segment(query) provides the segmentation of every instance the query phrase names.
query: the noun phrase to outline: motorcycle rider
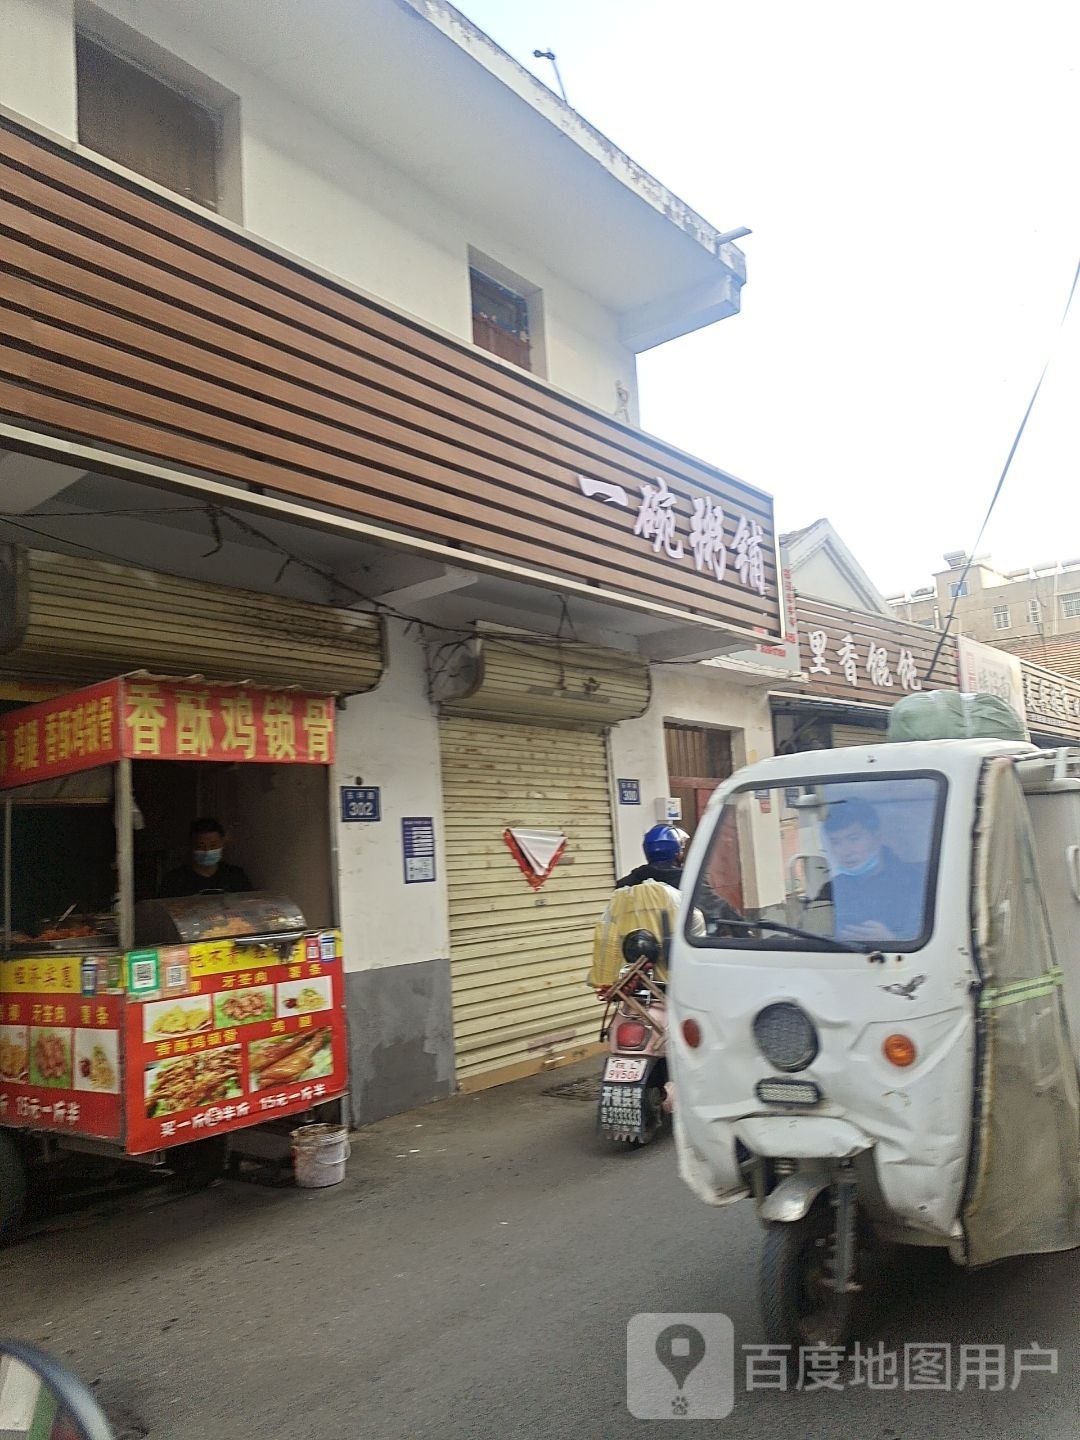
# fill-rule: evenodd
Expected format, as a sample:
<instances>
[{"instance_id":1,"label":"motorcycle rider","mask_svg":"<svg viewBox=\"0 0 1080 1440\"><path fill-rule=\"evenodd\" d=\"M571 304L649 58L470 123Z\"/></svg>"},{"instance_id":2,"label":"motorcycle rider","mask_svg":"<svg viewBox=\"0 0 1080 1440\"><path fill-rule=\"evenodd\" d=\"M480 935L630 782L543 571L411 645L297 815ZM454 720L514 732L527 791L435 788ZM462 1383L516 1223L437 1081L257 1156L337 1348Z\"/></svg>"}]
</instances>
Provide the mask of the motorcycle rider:
<instances>
[{"instance_id":1,"label":"motorcycle rider","mask_svg":"<svg viewBox=\"0 0 1080 1440\"><path fill-rule=\"evenodd\" d=\"M684 833L667 824L656 824L647 831L643 840L643 849L647 863L639 866L617 881L616 889L628 888L642 883L647 880L657 880L678 890L681 885L683 860L688 839Z\"/></svg>"},{"instance_id":2,"label":"motorcycle rider","mask_svg":"<svg viewBox=\"0 0 1080 1440\"><path fill-rule=\"evenodd\" d=\"M618 984L621 970L633 957L625 953L622 942L635 931L647 931L659 941L659 957L650 972L661 991L666 988L668 973L668 947L678 921L678 892L681 887L683 866L691 838L686 832L666 824L656 824L647 831L642 842L646 862L617 881L615 892L595 931L592 964L588 979L598 998L606 1005L619 998ZM704 938L706 929L703 913L695 907L688 917L688 935ZM674 1089L665 1072L662 1110L669 1114L674 1106ZM648 1011L653 1002L645 995L639 996ZM658 1027L663 1036L662 1021Z\"/></svg>"},{"instance_id":3,"label":"motorcycle rider","mask_svg":"<svg viewBox=\"0 0 1080 1440\"><path fill-rule=\"evenodd\" d=\"M621 944L623 936L637 929L649 931L664 939L663 950L675 926L683 862L690 837L683 831L666 824L656 824L646 832L643 843L646 862L617 881L613 897L596 929L590 982L600 999L606 997L622 963ZM704 934L704 920L696 909L691 920L691 933ZM666 979L666 955L658 971L658 978Z\"/></svg>"}]
</instances>

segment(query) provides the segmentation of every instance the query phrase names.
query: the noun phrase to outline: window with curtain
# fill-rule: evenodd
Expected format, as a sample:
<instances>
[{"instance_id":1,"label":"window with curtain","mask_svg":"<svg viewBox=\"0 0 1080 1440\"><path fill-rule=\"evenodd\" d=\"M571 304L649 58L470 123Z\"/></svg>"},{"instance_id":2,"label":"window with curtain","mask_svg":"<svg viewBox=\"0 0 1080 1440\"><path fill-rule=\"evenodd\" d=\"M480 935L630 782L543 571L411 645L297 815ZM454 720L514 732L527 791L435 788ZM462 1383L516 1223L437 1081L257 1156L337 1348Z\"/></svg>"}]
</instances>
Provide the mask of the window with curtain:
<instances>
[{"instance_id":1,"label":"window with curtain","mask_svg":"<svg viewBox=\"0 0 1080 1440\"><path fill-rule=\"evenodd\" d=\"M532 369L528 303L526 298L495 281L472 266L469 271L472 307L473 342L482 348L526 370Z\"/></svg>"}]
</instances>

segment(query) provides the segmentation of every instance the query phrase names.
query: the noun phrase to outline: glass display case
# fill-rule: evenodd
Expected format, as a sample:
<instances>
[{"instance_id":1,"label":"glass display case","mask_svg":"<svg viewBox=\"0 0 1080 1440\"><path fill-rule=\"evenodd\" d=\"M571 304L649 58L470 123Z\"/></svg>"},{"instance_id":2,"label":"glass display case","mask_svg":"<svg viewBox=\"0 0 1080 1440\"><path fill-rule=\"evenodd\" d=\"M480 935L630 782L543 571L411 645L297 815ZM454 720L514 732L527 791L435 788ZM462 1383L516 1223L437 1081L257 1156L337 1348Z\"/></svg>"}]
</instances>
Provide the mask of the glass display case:
<instances>
[{"instance_id":1,"label":"glass display case","mask_svg":"<svg viewBox=\"0 0 1080 1440\"><path fill-rule=\"evenodd\" d=\"M281 940L298 937L307 929L304 916L295 902L285 897L264 892L206 893L191 896L143 901L134 906L134 943L138 946L190 944L217 939Z\"/></svg>"}]
</instances>

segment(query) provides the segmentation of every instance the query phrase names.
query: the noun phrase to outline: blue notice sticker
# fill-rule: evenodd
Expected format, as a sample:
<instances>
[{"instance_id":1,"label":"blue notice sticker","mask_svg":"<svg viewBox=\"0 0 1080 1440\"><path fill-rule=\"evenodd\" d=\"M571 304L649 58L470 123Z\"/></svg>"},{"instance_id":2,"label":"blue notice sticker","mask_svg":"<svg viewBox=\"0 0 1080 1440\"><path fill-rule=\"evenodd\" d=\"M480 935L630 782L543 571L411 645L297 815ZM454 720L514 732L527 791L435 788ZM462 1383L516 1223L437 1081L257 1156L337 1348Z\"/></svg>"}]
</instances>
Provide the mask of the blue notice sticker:
<instances>
[{"instance_id":1,"label":"blue notice sticker","mask_svg":"<svg viewBox=\"0 0 1080 1440\"><path fill-rule=\"evenodd\" d=\"M405 884L432 882L436 879L435 841L434 820L430 817L410 817L402 819L402 838L404 865Z\"/></svg>"}]
</instances>

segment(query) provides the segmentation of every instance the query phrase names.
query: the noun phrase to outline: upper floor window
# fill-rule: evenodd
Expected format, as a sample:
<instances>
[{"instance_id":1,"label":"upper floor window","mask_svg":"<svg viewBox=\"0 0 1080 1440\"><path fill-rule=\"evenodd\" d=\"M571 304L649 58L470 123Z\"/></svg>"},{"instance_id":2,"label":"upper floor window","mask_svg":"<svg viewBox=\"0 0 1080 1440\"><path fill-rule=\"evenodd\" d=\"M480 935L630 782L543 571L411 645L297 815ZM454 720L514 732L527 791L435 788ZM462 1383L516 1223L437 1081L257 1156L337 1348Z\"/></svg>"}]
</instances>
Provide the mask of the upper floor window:
<instances>
[{"instance_id":1,"label":"upper floor window","mask_svg":"<svg viewBox=\"0 0 1080 1440\"><path fill-rule=\"evenodd\" d=\"M1042 623L1042 617L1041 602L1036 598L1028 599L1027 610L1027 620L1029 624L1038 625Z\"/></svg>"},{"instance_id":2,"label":"upper floor window","mask_svg":"<svg viewBox=\"0 0 1080 1440\"><path fill-rule=\"evenodd\" d=\"M535 314L538 292L528 296L494 279L476 266L470 266L469 274L470 282L473 340L476 345L526 370L535 370Z\"/></svg>"},{"instance_id":3,"label":"upper floor window","mask_svg":"<svg viewBox=\"0 0 1080 1440\"><path fill-rule=\"evenodd\" d=\"M78 127L80 143L170 190L211 209L218 209L221 195L221 116L208 106L144 68L120 56L81 31L76 36Z\"/></svg>"},{"instance_id":4,"label":"upper floor window","mask_svg":"<svg viewBox=\"0 0 1080 1440\"><path fill-rule=\"evenodd\" d=\"M1067 618L1080 618L1080 591L1062 594L1060 598L1063 616Z\"/></svg>"},{"instance_id":5,"label":"upper floor window","mask_svg":"<svg viewBox=\"0 0 1080 1440\"><path fill-rule=\"evenodd\" d=\"M950 597L954 599L968 596L968 586L966 581L950 583L949 588Z\"/></svg>"},{"instance_id":6,"label":"upper floor window","mask_svg":"<svg viewBox=\"0 0 1080 1440\"><path fill-rule=\"evenodd\" d=\"M996 630L1003 630L1011 627L1011 619L1008 605L997 605L993 607L993 625Z\"/></svg>"}]
</instances>

